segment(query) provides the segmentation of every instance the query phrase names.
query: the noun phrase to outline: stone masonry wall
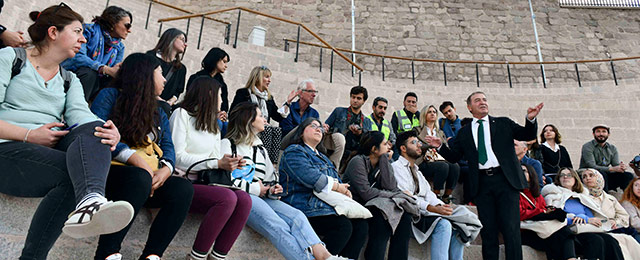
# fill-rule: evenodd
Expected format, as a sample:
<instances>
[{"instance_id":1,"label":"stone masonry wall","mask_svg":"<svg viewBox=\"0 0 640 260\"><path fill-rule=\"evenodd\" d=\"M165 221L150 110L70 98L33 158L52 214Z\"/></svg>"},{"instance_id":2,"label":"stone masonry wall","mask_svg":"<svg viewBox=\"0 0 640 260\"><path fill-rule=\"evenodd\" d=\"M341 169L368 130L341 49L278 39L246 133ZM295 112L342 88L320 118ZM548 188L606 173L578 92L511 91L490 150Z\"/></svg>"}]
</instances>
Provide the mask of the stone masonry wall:
<instances>
[{"instance_id":1,"label":"stone masonry wall","mask_svg":"<svg viewBox=\"0 0 640 260\"><path fill-rule=\"evenodd\" d=\"M398 56L437 59L501 61L537 61L537 54L531 18L527 1L504 0L492 1L470 0L412 0L364 1L356 0L356 50ZM592 59L607 59L607 52L614 58L640 55L640 10L588 9L576 9L560 8L556 0L534 0L533 4L543 60L548 61L558 61ZM336 47L351 49L351 37L350 1L322 0L220 0L216 1L200 0L165 0L192 10L208 11L237 6L242 6L284 18L302 22ZM295 39L298 27L243 13L239 33L240 39L246 40L252 27L258 25L267 28L267 47L283 48L283 38ZM589 81L613 79L609 63L579 65L581 81ZM513 83L541 83L540 67L536 65L511 65ZM550 82L573 82L577 80L573 64L544 66ZM480 82L508 83L506 65L479 65ZM475 64L450 64L447 68L447 80L452 81L475 81ZM443 81L442 64L415 62L416 79ZM411 79L410 62L385 59L385 77ZM617 78L635 78L640 69L640 62L636 61L616 62ZM358 64L364 67L367 73L380 77L382 68L381 59L356 55ZM319 49L315 47L300 46L301 59L317 67L319 60ZM236 11L215 16L234 23L231 36L233 41L237 16ZM335 56L335 66L340 69L348 69L347 63ZM329 69L329 51L323 51L323 69ZM302 40L317 42L304 29L300 36ZM291 51L295 51L295 45L291 44Z\"/></svg>"}]
</instances>

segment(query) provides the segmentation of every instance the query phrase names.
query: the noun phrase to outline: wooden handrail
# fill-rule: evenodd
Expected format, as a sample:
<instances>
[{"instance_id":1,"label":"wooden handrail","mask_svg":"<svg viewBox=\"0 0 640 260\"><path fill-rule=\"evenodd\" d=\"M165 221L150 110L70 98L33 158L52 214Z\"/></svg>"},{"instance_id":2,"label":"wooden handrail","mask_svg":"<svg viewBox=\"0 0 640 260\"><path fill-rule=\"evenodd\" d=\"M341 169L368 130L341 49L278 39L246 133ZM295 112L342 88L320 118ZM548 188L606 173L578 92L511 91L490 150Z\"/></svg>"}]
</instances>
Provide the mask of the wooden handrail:
<instances>
[{"instance_id":1,"label":"wooden handrail","mask_svg":"<svg viewBox=\"0 0 640 260\"><path fill-rule=\"evenodd\" d=\"M363 71L363 69L348 58L331 45L302 23L271 15L243 7L233 7L231 8L223 9L219 10L196 14L187 15L167 18L159 19L158 18L158 22L165 22L186 19L221 13L236 10L240 10L248 12L257 15L266 17L272 19L291 24L299 26L304 29L319 41L325 44L324 48L332 49L335 53L354 67L360 71Z\"/></svg>"},{"instance_id":2,"label":"wooden handrail","mask_svg":"<svg viewBox=\"0 0 640 260\"><path fill-rule=\"evenodd\" d=\"M412 58L396 56L378 54L359 51L352 51L347 49L339 48L334 48L336 50L348 53L352 53L362 55L377 57L382 57L391 59L404 60L418 62L448 63L475 64L499 64L497 65L506 64L530 65L549 64L554 64L595 63L602 62L619 61L640 59L640 56L636 56L619 58L606 59L586 60L564 61L555 61L533 62L519 62L497 61L484 61L462 60L446 60L428 59ZM299 41L300 44L329 49L329 48L320 44L302 41ZM296 40L284 38L284 40L291 42L296 42Z\"/></svg>"},{"instance_id":3,"label":"wooden handrail","mask_svg":"<svg viewBox=\"0 0 640 260\"><path fill-rule=\"evenodd\" d=\"M150 0L151 2L179 11L190 14L193 14L194 12L178 7L173 5L155 0ZM205 20L206 19L220 23L228 25L232 23L226 21L210 17L205 16ZM197 16L200 17L202 16Z\"/></svg>"}]
</instances>

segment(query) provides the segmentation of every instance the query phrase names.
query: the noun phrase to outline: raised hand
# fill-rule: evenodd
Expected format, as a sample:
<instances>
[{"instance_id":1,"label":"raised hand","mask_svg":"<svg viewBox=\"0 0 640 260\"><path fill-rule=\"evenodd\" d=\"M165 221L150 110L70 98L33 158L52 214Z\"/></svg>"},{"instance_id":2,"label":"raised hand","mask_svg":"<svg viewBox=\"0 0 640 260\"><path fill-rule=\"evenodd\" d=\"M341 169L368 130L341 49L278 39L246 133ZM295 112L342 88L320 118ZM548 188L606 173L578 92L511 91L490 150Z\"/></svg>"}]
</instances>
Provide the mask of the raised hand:
<instances>
[{"instance_id":1,"label":"raised hand","mask_svg":"<svg viewBox=\"0 0 640 260\"><path fill-rule=\"evenodd\" d=\"M544 105L544 103L541 103L537 105L538 106L528 108L527 113L527 118L530 120L532 120L537 117L537 116L543 107Z\"/></svg>"},{"instance_id":2,"label":"raised hand","mask_svg":"<svg viewBox=\"0 0 640 260\"><path fill-rule=\"evenodd\" d=\"M431 136L427 136L424 138L427 145L431 147L435 147L437 148L441 146L442 144L442 142L440 138L438 137Z\"/></svg>"}]
</instances>

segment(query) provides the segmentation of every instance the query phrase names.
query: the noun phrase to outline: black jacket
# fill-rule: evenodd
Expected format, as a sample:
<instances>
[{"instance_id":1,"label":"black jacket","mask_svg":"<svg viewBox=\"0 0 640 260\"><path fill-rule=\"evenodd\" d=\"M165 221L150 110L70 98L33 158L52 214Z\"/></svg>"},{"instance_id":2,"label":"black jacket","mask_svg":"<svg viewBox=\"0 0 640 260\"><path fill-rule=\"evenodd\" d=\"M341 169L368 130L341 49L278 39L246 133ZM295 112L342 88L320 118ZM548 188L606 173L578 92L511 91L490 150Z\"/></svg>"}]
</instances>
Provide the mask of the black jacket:
<instances>
[{"instance_id":1,"label":"black jacket","mask_svg":"<svg viewBox=\"0 0 640 260\"><path fill-rule=\"evenodd\" d=\"M531 123L527 119L524 128L510 119L505 117L491 117L490 115L489 120L492 149L497 158L503 173L511 186L518 190L524 189L528 186L523 174L519 161L516 156L513 139L524 141L532 140L536 138L537 122ZM454 163L463 158L469 162L469 183L470 198L475 197L481 187L479 187L479 173L478 152L473 138L471 124L466 124L459 132L457 136L449 146L442 145L439 152L447 161Z\"/></svg>"},{"instance_id":2,"label":"black jacket","mask_svg":"<svg viewBox=\"0 0 640 260\"><path fill-rule=\"evenodd\" d=\"M243 102L251 102L250 94L249 89L245 88L241 88L236 91L235 96L231 105L230 110L232 110L237 105ZM269 114L269 118L267 118L268 123L272 119L280 123L284 118L277 112L278 108L272 96L270 99L266 103Z\"/></svg>"}]
</instances>

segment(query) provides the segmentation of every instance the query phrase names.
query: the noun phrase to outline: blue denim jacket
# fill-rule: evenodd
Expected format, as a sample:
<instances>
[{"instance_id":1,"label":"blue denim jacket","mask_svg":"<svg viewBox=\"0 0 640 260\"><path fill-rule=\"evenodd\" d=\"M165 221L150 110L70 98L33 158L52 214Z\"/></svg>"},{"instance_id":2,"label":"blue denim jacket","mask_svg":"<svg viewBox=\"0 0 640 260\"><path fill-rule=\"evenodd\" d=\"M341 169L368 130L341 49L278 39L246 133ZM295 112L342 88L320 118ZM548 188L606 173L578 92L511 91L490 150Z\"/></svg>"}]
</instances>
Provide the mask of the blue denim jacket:
<instances>
[{"instance_id":1,"label":"blue denim jacket","mask_svg":"<svg viewBox=\"0 0 640 260\"><path fill-rule=\"evenodd\" d=\"M279 165L280 183L283 187L284 191L287 195L282 197L281 200L302 211L308 217L331 215L336 214L334 208L318 198L313 193L313 191L320 192L327 185L328 179L324 176L329 176L339 180L337 172L335 168L329 159L321 153L318 154L305 144L294 144L285 149Z\"/></svg>"},{"instance_id":2,"label":"blue denim jacket","mask_svg":"<svg viewBox=\"0 0 640 260\"><path fill-rule=\"evenodd\" d=\"M172 140L169 120L163 109L158 107L158 112L160 116L160 119L156 126L159 130L160 138L156 142L163 152L163 156L159 160L164 160L171 164L172 167L175 167L175 152ZM117 99L120 94L119 90L115 88L105 88L99 92L92 104L91 111L100 118L105 121L109 120L112 111ZM112 153L112 157L117 156L123 149L130 148L127 144L121 142L116 145L116 149Z\"/></svg>"},{"instance_id":3,"label":"blue denim jacket","mask_svg":"<svg viewBox=\"0 0 640 260\"><path fill-rule=\"evenodd\" d=\"M333 111L329 117L325 122L327 124L332 128L331 132L339 132L344 134L348 131L347 120L347 115L348 107L336 107ZM371 131L371 120L363 120L363 133L366 132Z\"/></svg>"}]
</instances>

